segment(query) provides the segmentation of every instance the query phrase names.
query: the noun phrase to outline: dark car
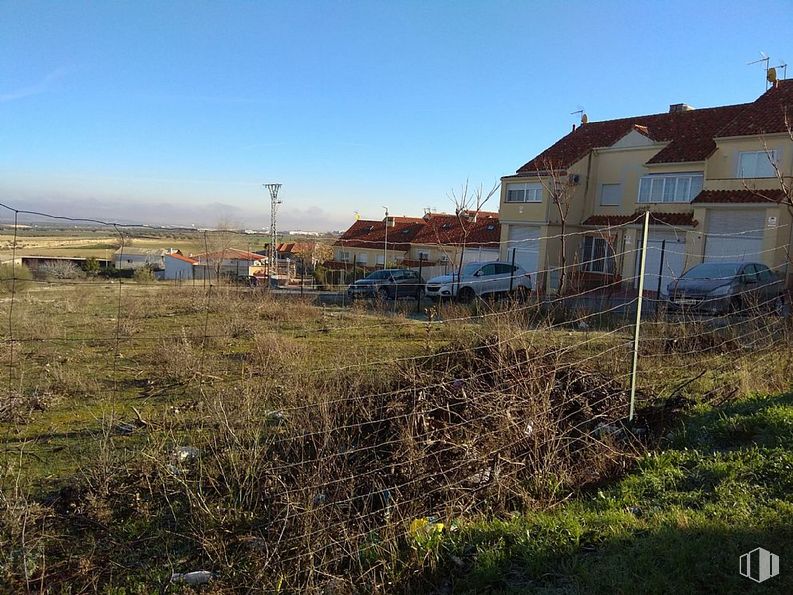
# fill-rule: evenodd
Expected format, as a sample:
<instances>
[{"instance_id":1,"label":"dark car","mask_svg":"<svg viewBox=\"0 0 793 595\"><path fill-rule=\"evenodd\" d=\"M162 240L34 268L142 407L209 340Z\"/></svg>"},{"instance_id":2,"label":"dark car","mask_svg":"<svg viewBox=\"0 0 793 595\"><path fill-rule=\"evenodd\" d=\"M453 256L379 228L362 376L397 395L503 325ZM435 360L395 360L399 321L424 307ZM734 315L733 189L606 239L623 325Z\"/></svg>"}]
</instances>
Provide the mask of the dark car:
<instances>
[{"instance_id":1,"label":"dark car","mask_svg":"<svg viewBox=\"0 0 793 595\"><path fill-rule=\"evenodd\" d=\"M692 311L714 314L749 311L754 308L761 308L775 311L781 314L784 310L784 285L782 280L764 264L749 262L710 262L697 265L687 271L678 279L668 285L668 310L673 312Z\"/></svg>"},{"instance_id":2,"label":"dark car","mask_svg":"<svg viewBox=\"0 0 793 595\"><path fill-rule=\"evenodd\" d=\"M394 299L400 297L411 297L418 298L423 294L425 283L416 271L405 269L386 269L376 271L355 282L348 287L347 294L351 299L364 298Z\"/></svg>"}]
</instances>

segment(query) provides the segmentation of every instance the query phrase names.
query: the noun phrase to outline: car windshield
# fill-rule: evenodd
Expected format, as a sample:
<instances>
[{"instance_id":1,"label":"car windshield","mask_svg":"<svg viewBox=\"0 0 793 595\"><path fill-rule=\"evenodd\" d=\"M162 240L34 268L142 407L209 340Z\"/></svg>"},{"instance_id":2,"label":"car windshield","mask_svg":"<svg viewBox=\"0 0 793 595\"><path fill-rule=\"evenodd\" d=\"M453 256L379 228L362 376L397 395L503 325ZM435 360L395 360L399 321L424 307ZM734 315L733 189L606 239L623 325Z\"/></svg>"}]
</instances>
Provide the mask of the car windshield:
<instances>
[{"instance_id":1,"label":"car windshield","mask_svg":"<svg viewBox=\"0 0 793 595\"><path fill-rule=\"evenodd\" d=\"M365 279L377 280L381 280L390 278L391 272L386 270L379 270L381 271L376 271L368 275Z\"/></svg>"},{"instance_id":2,"label":"car windshield","mask_svg":"<svg viewBox=\"0 0 793 595\"><path fill-rule=\"evenodd\" d=\"M705 263L694 267L685 273L681 278L690 279L705 279L709 280L716 279L728 279L734 277L740 267L740 264L732 263Z\"/></svg>"}]
</instances>

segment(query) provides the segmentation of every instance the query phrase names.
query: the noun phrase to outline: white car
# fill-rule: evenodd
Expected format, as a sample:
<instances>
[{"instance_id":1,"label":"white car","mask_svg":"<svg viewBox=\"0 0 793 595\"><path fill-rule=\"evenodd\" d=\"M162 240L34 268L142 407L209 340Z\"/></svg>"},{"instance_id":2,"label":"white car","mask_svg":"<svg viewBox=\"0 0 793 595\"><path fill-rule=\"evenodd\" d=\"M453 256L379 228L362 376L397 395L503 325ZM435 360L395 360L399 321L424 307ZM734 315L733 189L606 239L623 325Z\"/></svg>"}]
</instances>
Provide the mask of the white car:
<instances>
[{"instance_id":1,"label":"white car","mask_svg":"<svg viewBox=\"0 0 793 595\"><path fill-rule=\"evenodd\" d=\"M434 300L445 298L458 298L461 302L469 303L476 297L503 295L511 294L522 299L528 298L532 287L530 274L523 269L506 262L497 262L471 262L463 265L460 277L456 273L438 276L428 280L425 287L425 295Z\"/></svg>"}]
</instances>

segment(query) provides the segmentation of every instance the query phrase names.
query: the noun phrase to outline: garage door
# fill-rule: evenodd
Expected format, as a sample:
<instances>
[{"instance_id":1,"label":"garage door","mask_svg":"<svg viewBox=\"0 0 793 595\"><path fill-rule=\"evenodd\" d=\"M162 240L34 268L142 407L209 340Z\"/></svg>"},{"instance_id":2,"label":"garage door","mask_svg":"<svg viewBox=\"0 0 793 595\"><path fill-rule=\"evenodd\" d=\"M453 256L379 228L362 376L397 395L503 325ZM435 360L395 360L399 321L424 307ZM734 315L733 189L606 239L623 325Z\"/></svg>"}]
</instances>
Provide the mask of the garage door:
<instances>
[{"instance_id":1,"label":"garage door","mask_svg":"<svg viewBox=\"0 0 793 595\"><path fill-rule=\"evenodd\" d=\"M666 230L655 230L651 229L647 244L647 254L645 267L644 290L654 292L658 291L658 282L661 281L661 294L666 295L668 284L684 272L686 263L685 244L685 232L678 232ZM640 268L641 253L637 252L636 270L638 275ZM638 278L634 281L634 286L638 288Z\"/></svg>"},{"instance_id":2,"label":"garage door","mask_svg":"<svg viewBox=\"0 0 793 595\"><path fill-rule=\"evenodd\" d=\"M473 247L466 247L463 257L463 263L472 262L486 262L499 260L499 251L496 249Z\"/></svg>"},{"instance_id":3,"label":"garage door","mask_svg":"<svg viewBox=\"0 0 793 595\"><path fill-rule=\"evenodd\" d=\"M750 210L709 211L706 218L707 228L704 257L704 261L745 261L762 260L762 253L763 235L765 220L765 209L753 209Z\"/></svg>"},{"instance_id":4,"label":"garage door","mask_svg":"<svg viewBox=\"0 0 793 595\"><path fill-rule=\"evenodd\" d=\"M509 225L507 260L511 260L514 251L515 259L515 263L531 274L533 287L537 287L537 276L539 256L539 250L540 226L533 226Z\"/></svg>"}]
</instances>

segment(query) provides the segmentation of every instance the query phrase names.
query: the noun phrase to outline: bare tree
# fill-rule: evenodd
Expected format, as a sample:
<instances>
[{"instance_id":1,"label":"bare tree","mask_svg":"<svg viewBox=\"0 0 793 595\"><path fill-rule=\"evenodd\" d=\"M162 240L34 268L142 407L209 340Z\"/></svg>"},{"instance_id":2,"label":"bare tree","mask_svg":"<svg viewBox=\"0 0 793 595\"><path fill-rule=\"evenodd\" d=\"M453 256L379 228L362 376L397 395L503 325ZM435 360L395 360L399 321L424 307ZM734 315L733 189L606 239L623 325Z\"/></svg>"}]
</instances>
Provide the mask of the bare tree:
<instances>
[{"instance_id":1,"label":"bare tree","mask_svg":"<svg viewBox=\"0 0 793 595\"><path fill-rule=\"evenodd\" d=\"M236 230L240 229L240 225L225 218L221 218L216 225L215 230L205 236L205 249L207 253L205 257L207 269L213 271L215 279L219 280L221 276L223 262L226 258L228 252L234 245L238 239Z\"/></svg>"},{"instance_id":2,"label":"bare tree","mask_svg":"<svg viewBox=\"0 0 793 595\"><path fill-rule=\"evenodd\" d=\"M492 188L485 193L483 185L471 190L467 179L458 193L452 190L450 196L455 206L455 214L462 231L462 240L460 245L459 258L457 268L457 292L459 297L461 273L464 261L464 255L470 232L484 206L499 190L501 182L496 182Z\"/></svg>"},{"instance_id":3,"label":"bare tree","mask_svg":"<svg viewBox=\"0 0 793 595\"><path fill-rule=\"evenodd\" d=\"M568 283L567 266L567 222L576 183L574 175L569 175L565 168L545 157L542 162L542 169L537 171L537 177L550 198L559 218L560 230L560 242L561 246L559 260L560 275L559 279L558 294L562 295L566 292Z\"/></svg>"},{"instance_id":4,"label":"bare tree","mask_svg":"<svg viewBox=\"0 0 793 595\"><path fill-rule=\"evenodd\" d=\"M302 244L295 248L294 252L304 263L308 262L312 268L318 264L333 259L333 250L332 245L326 242L318 242L307 242Z\"/></svg>"}]
</instances>

